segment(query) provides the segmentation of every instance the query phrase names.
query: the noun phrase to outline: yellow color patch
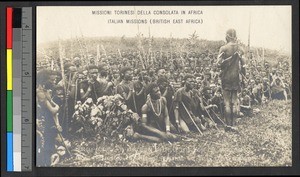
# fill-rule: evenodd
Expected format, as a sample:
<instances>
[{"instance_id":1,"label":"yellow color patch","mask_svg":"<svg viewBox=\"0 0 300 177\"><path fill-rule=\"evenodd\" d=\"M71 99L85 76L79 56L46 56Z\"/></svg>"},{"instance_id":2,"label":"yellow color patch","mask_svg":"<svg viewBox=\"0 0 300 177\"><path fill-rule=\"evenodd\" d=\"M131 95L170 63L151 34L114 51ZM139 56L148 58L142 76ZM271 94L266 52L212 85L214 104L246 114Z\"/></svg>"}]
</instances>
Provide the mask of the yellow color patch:
<instances>
[{"instance_id":1,"label":"yellow color patch","mask_svg":"<svg viewBox=\"0 0 300 177\"><path fill-rule=\"evenodd\" d=\"M12 84L13 86L12 81L12 74L13 76L12 71L12 49L7 49L7 90L12 90Z\"/></svg>"}]
</instances>

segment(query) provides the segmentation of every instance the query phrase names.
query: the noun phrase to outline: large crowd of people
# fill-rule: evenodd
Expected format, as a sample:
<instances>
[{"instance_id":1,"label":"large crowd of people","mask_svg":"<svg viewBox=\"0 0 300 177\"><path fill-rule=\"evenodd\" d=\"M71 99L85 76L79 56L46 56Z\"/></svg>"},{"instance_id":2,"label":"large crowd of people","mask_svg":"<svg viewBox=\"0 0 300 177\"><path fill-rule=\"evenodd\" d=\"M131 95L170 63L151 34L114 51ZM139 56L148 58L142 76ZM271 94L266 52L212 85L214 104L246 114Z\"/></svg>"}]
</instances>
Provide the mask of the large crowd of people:
<instances>
[{"instance_id":1,"label":"large crowd of people","mask_svg":"<svg viewBox=\"0 0 300 177\"><path fill-rule=\"evenodd\" d=\"M236 118L253 116L253 106L267 104L271 99L291 100L291 68L288 61L279 61L276 65L255 56L250 52L244 54L238 48L234 51L230 41L235 41L235 31L229 31L226 38L227 44L220 49L219 53L207 50L200 53L193 52L157 51L145 54L139 50L121 51L114 53L109 53L98 56L94 55L75 56L71 58L44 58L37 61L37 75L36 79L38 147L43 143L43 150L46 154L54 152L56 142L58 138L71 140L75 135L75 127L79 125L74 120L74 114L81 104L97 104L100 97L119 95L124 109L132 111L137 119L137 125L133 126L133 133L130 140L144 140L154 142L171 141L177 141L180 135L192 131L202 133L211 128L217 128L223 125L234 127L236 123ZM236 58L235 64L226 63L228 58ZM51 157L49 156L42 164L51 164ZM43 129L38 128L43 124ZM239 74L233 75L233 71Z\"/></svg>"}]
</instances>

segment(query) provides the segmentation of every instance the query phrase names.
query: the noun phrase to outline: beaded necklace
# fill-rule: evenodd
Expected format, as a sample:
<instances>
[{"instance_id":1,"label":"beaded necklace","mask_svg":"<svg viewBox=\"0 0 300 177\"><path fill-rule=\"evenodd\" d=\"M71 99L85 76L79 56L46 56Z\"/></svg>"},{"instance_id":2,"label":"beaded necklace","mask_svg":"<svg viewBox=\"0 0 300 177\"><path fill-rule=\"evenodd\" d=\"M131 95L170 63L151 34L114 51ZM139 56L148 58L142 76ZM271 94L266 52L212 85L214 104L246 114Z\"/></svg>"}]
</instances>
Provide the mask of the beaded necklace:
<instances>
[{"instance_id":1,"label":"beaded necklace","mask_svg":"<svg viewBox=\"0 0 300 177\"><path fill-rule=\"evenodd\" d=\"M162 111L161 112L162 108L161 101L159 98L159 104L160 102L159 107L159 111L158 112L160 113L156 113L156 112L153 105L152 100L150 97L149 101L150 99L150 103L153 111L156 116L159 117L160 116Z\"/></svg>"}]
</instances>

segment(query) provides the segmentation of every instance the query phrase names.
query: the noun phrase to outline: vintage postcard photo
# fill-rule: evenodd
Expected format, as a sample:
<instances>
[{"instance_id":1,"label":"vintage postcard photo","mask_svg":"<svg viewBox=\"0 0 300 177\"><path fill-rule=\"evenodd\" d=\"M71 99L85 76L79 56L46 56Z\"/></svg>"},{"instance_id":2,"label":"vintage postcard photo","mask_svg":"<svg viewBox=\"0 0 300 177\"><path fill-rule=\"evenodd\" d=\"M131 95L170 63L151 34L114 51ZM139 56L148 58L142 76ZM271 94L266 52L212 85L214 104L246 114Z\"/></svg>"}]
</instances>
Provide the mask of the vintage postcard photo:
<instances>
[{"instance_id":1,"label":"vintage postcard photo","mask_svg":"<svg viewBox=\"0 0 300 177\"><path fill-rule=\"evenodd\" d=\"M37 6L36 97L36 166L41 167L279 167L292 166L292 47L291 6L269 6L41 6Z\"/></svg>"}]
</instances>

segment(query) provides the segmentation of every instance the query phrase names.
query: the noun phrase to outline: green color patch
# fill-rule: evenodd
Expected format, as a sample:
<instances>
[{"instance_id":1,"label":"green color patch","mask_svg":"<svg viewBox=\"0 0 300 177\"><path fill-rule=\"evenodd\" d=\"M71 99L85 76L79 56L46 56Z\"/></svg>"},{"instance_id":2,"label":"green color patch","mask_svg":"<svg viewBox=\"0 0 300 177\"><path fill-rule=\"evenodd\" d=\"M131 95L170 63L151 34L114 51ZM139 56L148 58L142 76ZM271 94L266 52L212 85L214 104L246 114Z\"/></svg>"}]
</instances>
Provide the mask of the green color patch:
<instances>
[{"instance_id":1,"label":"green color patch","mask_svg":"<svg viewBox=\"0 0 300 177\"><path fill-rule=\"evenodd\" d=\"M12 132L13 130L13 98L12 91L7 91L7 132Z\"/></svg>"}]
</instances>

